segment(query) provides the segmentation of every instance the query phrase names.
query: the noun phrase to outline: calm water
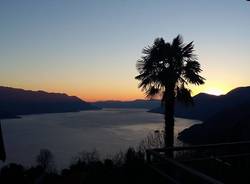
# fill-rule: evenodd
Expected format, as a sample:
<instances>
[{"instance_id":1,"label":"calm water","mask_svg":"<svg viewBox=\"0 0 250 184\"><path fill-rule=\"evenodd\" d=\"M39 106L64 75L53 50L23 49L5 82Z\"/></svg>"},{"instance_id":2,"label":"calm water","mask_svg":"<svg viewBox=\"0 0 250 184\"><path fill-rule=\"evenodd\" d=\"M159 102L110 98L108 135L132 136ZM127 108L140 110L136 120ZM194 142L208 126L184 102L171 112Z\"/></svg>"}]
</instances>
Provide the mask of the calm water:
<instances>
[{"instance_id":1,"label":"calm water","mask_svg":"<svg viewBox=\"0 0 250 184\"><path fill-rule=\"evenodd\" d=\"M137 146L141 140L147 136L151 132L155 130L159 130L163 128L163 116L159 114L147 113L145 109L106 109L98 111L85 111L74 113L63 113L53 114L33 115L23 116L22 119L3 120L2 125L7 156L7 163L11 162L20 163L29 166L35 163L35 158L41 148L46 148L52 151L55 157L56 165L60 168L68 166L72 160L72 158L82 151L91 151L96 148L102 156L108 156L121 150L124 150L130 146ZM199 123L198 121L185 119L176 118L176 125L175 132L176 134L185 128L195 123ZM0 167L2 166L0 162Z\"/></svg>"}]
</instances>

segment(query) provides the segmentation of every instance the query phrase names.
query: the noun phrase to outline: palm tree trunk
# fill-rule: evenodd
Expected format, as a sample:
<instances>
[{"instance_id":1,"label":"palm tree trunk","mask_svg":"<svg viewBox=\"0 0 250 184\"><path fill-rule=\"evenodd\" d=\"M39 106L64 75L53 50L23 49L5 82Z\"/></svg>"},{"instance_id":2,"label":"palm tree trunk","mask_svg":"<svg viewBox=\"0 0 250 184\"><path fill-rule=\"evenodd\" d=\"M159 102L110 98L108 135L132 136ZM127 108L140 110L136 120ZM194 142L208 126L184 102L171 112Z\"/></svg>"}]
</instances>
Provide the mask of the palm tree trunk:
<instances>
[{"instance_id":1,"label":"palm tree trunk","mask_svg":"<svg viewBox=\"0 0 250 184\"><path fill-rule=\"evenodd\" d=\"M175 97L174 90L167 90L165 96L166 97L165 104L165 139L165 148L173 147L174 145L174 115ZM173 151L169 151L168 153L167 151L167 156L169 156L171 158L173 158Z\"/></svg>"}]
</instances>

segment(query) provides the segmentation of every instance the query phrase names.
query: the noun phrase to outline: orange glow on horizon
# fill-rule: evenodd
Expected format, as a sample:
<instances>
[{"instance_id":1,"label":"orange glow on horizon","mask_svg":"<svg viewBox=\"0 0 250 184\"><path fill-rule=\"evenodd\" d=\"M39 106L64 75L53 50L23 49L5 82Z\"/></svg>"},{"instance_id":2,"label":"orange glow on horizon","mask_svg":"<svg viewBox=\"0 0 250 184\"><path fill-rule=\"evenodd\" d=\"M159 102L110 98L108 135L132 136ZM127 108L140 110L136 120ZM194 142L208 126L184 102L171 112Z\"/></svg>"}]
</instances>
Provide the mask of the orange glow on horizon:
<instances>
[{"instance_id":1,"label":"orange glow on horizon","mask_svg":"<svg viewBox=\"0 0 250 184\"><path fill-rule=\"evenodd\" d=\"M32 90L36 91L41 90L48 92L60 93L64 93L70 96L76 96L85 101L90 102L100 101L113 100L126 101L130 101L138 99L146 99L145 95L141 90L137 88L137 84L135 83L129 86L129 85L120 86L116 85L115 86L111 84L105 87L101 86L91 86L86 87L86 85L82 87L77 87L77 85L64 85L60 84L54 85L49 85L39 84L39 86L44 86L41 88L36 85L32 84L25 84L21 85L19 84L10 83L2 86L7 86L16 88L20 88L28 90ZM208 82L203 85L199 86L188 86L192 91L192 96L202 92L217 95L225 94L231 90L237 87L244 86L248 86L245 84L239 84L237 85Z\"/></svg>"},{"instance_id":2,"label":"orange glow on horizon","mask_svg":"<svg viewBox=\"0 0 250 184\"><path fill-rule=\"evenodd\" d=\"M129 101L137 99L145 99L145 97L143 93L139 91L137 92L131 92L125 91L122 93L115 93L115 91L114 91L111 93L105 92L101 94L99 93L83 93L85 94L79 93L73 93L74 95L80 98L85 101L91 102L100 101L114 100L123 101Z\"/></svg>"}]
</instances>

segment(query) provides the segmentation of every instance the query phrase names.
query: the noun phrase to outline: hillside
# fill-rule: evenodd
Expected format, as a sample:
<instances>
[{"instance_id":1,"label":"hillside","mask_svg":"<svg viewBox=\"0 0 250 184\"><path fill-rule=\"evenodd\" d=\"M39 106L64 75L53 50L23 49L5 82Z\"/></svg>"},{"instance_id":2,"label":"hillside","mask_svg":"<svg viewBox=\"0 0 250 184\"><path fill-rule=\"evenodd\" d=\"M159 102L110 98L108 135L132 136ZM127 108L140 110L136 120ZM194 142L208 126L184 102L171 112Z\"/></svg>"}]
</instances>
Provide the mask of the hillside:
<instances>
[{"instance_id":1,"label":"hillside","mask_svg":"<svg viewBox=\"0 0 250 184\"><path fill-rule=\"evenodd\" d=\"M244 103L250 102L250 87L240 87L232 90L225 95L217 96L201 93L195 96L194 97L194 106L191 106L187 107L181 104L177 103L176 105L176 109L175 116L179 117L192 119L196 119L204 121L211 117L217 113L227 108L232 108L236 106L240 105ZM160 107L153 109L150 110L150 112L159 113L163 113L164 109Z\"/></svg>"},{"instance_id":2,"label":"hillside","mask_svg":"<svg viewBox=\"0 0 250 184\"><path fill-rule=\"evenodd\" d=\"M216 113L221 107L221 105L219 103L218 96L211 95L203 93L201 93L193 97L194 103L194 105L192 106L186 106L177 102L176 104L175 111L175 116L178 117L184 118L191 119L205 120L207 118L211 115ZM164 112L164 108L162 107L157 107L159 108L152 109L148 112L157 113L162 113Z\"/></svg>"},{"instance_id":3,"label":"hillside","mask_svg":"<svg viewBox=\"0 0 250 184\"><path fill-rule=\"evenodd\" d=\"M42 91L33 91L21 89L6 87L0 87L0 112L1 118L5 118L5 116L10 115L12 116L17 115L33 114L48 113L72 112L74 112L83 110L100 109L74 96L69 96L65 94L59 93L50 93Z\"/></svg>"},{"instance_id":4,"label":"hillside","mask_svg":"<svg viewBox=\"0 0 250 184\"><path fill-rule=\"evenodd\" d=\"M92 103L94 105L103 108L136 108L151 109L159 106L160 104L160 100L136 100L132 101L100 101Z\"/></svg>"},{"instance_id":5,"label":"hillside","mask_svg":"<svg viewBox=\"0 0 250 184\"><path fill-rule=\"evenodd\" d=\"M180 133L178 138L184 142L193 144L197 144L216 143L222 142L241 141L250 140L250 102L232 108L226 109L218 113L203 123L189 127L191 128L186 129Z\"/></svg>"}]
</instances>

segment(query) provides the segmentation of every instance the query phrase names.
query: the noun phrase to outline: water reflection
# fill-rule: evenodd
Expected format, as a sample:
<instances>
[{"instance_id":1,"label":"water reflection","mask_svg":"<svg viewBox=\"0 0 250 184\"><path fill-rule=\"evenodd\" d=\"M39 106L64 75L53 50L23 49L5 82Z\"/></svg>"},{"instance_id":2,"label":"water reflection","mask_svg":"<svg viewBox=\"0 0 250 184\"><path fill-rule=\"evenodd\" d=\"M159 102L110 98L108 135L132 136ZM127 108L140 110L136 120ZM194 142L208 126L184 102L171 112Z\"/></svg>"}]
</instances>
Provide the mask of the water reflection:
<instances>
[{"instance_id":1,"label":"water reflection","mask_svg":"<svg viewBox=\"0 0 250 184\"><path fill-rule=\"evenodd\" d=\"M2 129L3 129L7 155L7 162L14 162L29 165L33 164L36 156L41 148L46 148L51 150L55 156L56 162L58 167L64 167L68 165L73 157L83 150L90 151L96 148L103 157L119 151L124 150L130 146L136 146L151 131L162 129L164 120L162 115L159 114L147 113L145 109L105 109L100 111L84 111L76 113L65 113L53 114L33 115L25 116L21 119L3 120ZM183 119L176 118L176 133L198 121Z\"/></svg>"}]
</instances>

